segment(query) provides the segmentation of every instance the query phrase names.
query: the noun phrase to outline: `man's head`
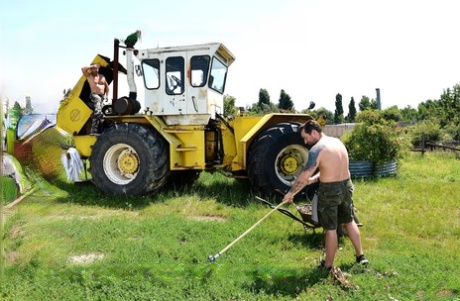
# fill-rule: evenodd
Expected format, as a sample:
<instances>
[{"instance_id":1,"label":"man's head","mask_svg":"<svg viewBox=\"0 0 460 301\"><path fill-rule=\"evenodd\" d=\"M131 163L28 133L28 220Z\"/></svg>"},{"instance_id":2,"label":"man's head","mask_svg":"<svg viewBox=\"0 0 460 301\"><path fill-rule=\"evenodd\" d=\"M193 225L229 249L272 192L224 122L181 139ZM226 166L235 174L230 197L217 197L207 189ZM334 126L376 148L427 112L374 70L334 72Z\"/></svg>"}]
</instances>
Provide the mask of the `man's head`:
<instances>
[{"instance_id":1,"label":"man's head","mask_svg":"<svg viewBox=\"0 0 460 301\"><path fill-rule=\"evenodd\" d=\"M93 64L91 65L92 73L96 73L97 74L99 70L100 66L99 64Z\"/></svg>"},{"instance_id":2,"label":"man's head","mask_svg":"<svg viewBox=\"0 0 460 301\"><path fill-rule=\"evenodd\" d=\"M322 129L320 125L314 120L310 120L306 122L300 127L300 132L305 144L306 144L311 147L315 145L321 138L322 134Z\"/></svg>"}]
</instances>

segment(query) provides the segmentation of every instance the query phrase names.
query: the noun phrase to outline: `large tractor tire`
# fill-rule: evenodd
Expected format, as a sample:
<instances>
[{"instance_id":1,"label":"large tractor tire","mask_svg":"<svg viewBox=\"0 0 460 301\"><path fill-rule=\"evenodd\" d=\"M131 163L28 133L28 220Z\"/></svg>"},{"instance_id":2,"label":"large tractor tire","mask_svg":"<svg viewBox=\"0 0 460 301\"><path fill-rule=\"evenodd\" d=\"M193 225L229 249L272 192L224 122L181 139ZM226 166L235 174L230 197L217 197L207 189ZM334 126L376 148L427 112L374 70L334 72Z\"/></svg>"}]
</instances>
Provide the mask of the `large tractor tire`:
<instances>
[{"instance_id":1,"label":"large tractor tire","mask_svg":"<svg viewBox=\"0 0 460 301\"><path fill-rule=\"evenodd\" d=\"M308 150L303 141L299 132L300 123L293 122L281 123L268 128L258 135L250 147L248 158L248 175L253 189L257 193L267 197L274 197L281 199L290 188L306 164L308 159ZM296 199L303 198L310 196L309 190L312 188L308 187L296 195Z\"/></svg>"},{"instance_id":2,"label":"large tractor tire","mask_svg":"<svg viewBox=\"0 0 460 301\"><path fill-rule=\"evenodd\" d=\"M93 181L97 187L108 194L117 195L137 196L146 195L152 193L164 185L168 176L169 159L168 158L168 147L164 139L155 131L143 125L123 123L124 124L117 124L106 131L99 137L93 147L90 159L90 169Z\"/></svg>"}]
</instances>

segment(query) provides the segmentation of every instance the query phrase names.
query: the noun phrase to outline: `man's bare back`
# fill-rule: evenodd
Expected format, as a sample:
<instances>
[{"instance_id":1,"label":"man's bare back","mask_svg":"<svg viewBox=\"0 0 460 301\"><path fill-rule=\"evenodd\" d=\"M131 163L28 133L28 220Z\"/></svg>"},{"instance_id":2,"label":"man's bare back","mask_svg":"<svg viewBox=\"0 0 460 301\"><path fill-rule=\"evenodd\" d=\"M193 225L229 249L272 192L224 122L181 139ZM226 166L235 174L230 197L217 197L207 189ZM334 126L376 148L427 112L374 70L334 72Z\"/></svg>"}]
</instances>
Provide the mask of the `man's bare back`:
<instances>
[{"instance_id":1,"label":"man's bare back","mask_svg":"<svg viewBox=\"0 0 460 301\"><path fill-rule=\"evenodd\" d=\"M342 142L338 138L329 137L320 131L313 130L309 133L302 129L301 134L305 144L311 146L308 158L306 165L295 181L288 193L285 196L284 200L289 202L293 200L294 195L301 191L305 186L317 182L326 183L337 182L349 179L350 175L348 167L348 153ZM319 172L315 174L315 173L319 168Z\"/></svg>"},{"instance_id":2,"label":"man's bare back","mask_svg":"<svg viewBox=\"0 0 460 301\"><path fill-rule=\"evenodd\" d=\"M348 154L346 149L342 142L339 139L327 136L323 134L321 138L313 148L318 147L319 149L318 161L318 165L320 172L320 177L319 175L320 182L324 183L342 181L350 178L348 158Z\"/></svg>"}]
</instances>

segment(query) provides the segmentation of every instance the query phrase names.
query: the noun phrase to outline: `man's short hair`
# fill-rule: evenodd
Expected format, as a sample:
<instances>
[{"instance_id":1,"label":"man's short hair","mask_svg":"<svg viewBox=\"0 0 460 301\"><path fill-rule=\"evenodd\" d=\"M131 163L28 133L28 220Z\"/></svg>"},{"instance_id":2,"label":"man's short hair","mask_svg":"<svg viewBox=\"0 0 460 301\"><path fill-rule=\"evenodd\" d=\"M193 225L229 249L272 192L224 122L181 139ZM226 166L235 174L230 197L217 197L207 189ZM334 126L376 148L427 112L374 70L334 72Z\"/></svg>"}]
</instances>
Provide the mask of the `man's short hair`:
<instances>
[{"instance_id":1,"label":"man's short hair","mask_svg":"<svg viewBox=\"0 0 460 301\"><path fill-rule=\"evenodd\" d=\"M312 130L316 130L318 133L322 133L322 129L320 125L314 120L309 120L303 124L300 128L300 133L302 130L306 133L310 135L312 131Z\"/></svg>"}]
</instances>

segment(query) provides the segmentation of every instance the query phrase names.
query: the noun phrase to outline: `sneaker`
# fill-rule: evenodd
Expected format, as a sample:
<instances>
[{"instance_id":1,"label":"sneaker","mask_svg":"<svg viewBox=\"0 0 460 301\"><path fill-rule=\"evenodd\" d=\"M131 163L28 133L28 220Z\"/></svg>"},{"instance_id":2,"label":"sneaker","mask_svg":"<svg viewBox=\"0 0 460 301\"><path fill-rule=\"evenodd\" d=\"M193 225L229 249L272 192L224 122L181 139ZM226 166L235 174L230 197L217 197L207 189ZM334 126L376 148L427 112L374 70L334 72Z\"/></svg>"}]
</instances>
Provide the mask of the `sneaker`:
<instances>
[{"instance_id":1,"label":"sneaker","mask_svg":"<svg viewBox=\"0 0 460 301\"><path fill-rule=\"evenodd\" d=\"M362 255L361 255L357 255L356 258L356 262L357 264L366 265L370 262L368 260L363 253Z\"/></svg>"},{"instance_id":2,"label":"sneaker","mask_svg":"<svg viewBox=\"0 0 460 301\"><path fill-rule=\"evenodd\" d=\"M332 268L332 265L331 267L327 267L325 264L325 260L321 260L320 265L319 264L318 269L323 270L330 272Z\"/></svg>"}]
</instances>

